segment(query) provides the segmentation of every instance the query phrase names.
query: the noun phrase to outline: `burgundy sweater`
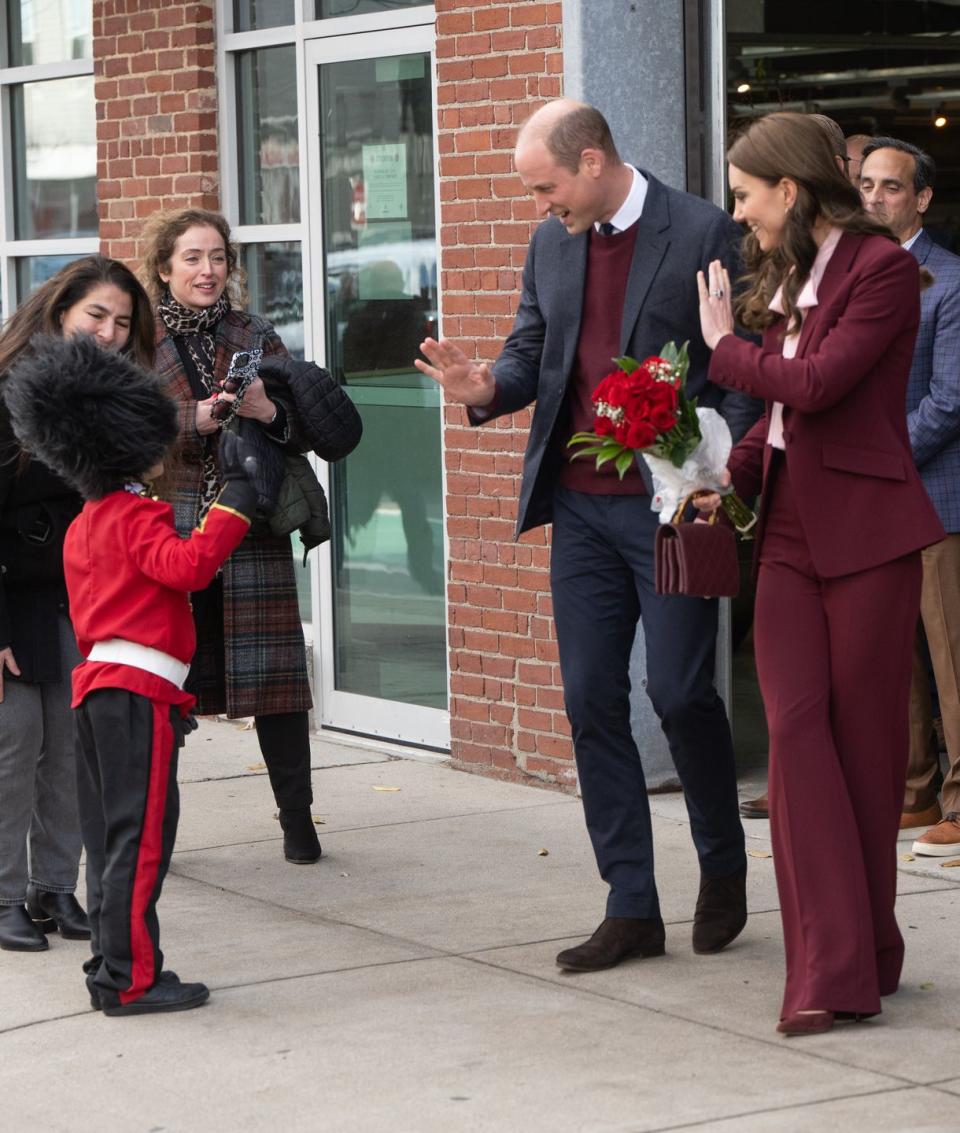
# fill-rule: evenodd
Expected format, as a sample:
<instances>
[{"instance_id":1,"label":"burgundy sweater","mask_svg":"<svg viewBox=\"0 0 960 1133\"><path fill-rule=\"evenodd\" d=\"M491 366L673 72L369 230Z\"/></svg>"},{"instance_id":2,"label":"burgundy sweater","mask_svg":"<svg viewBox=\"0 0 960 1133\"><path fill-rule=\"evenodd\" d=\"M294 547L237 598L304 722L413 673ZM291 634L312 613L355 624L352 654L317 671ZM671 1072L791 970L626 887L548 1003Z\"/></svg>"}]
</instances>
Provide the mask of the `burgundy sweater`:
<instances>
[{"instance_id":1,"label":"burgundy sweater","mask_svg":"<svg viewBox=\"0 0 960 1133\"><path fill-rule=\"evenodd\" d=\"M593 431L595 417L592 395L602 378L617 368L612 360L620 355L621 325L628 277L636 241L637 223L623 232L603 237L591 228L578 347L566 396L565 408L569 427L562 439L563 446L576 431ZM621 482L611 460L597 472L593 457L580 457L571 462L569 458L573 451L565 448L559 481L566 489L595 494L646 494L646 488L634 462Z\"/></svg>"}]
</instances>

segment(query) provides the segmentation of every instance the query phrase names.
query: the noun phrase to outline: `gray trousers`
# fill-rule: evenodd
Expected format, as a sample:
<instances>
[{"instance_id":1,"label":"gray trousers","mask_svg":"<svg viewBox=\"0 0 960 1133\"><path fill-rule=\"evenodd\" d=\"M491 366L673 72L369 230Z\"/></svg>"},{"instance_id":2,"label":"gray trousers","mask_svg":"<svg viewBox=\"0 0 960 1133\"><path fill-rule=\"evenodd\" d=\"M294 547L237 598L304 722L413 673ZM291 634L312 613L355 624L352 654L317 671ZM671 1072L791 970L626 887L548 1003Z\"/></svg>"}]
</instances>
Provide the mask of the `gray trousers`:
<instances>
[{"instance_id":1,"label":"gray trousers","mask_svg":"<svg viewBox=\"0 0 960 1133\"><path fill-rule=\"evenodd\" d=\"M0 706L0 906L23 904L28 880L50 892L74 892L82 846L77 803L77 750L74 715L71 707L71 670L81 661L69 619L60 617L61 682L35 684L13 679L4 679L4 698Z\"/></svg>"}]
</instances>

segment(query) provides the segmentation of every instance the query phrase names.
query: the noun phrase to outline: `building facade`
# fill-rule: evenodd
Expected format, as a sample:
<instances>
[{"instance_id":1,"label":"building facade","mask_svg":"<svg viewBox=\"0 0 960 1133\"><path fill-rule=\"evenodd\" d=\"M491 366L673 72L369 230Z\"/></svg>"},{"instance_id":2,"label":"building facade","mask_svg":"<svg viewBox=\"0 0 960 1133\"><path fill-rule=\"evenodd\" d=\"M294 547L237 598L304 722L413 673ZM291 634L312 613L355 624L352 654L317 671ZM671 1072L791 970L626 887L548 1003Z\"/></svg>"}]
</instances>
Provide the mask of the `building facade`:
<instances>
[{"instance_id":1,"label":"building facade","mask_svg":"<svg viewBox=\"0 0 960 1133\"><path fill-rule=\"evenodd\" d=\"M10 0L2 31L3 166L0 298L7 312L66 259L96 250L134 263L143 221L156 210L193 203L225 212L242 247L251 308L272 320L292 353L324 363L343 382L365 419L364 441L340 466L318 469L328 488L336 533L301 569L302 611L312 649L317 726L443 751L460 767L570 788L576 782L556 653L548 584L549 532L541 528L514 542L513 530L528 412L476 429L410 363L423 336L441 332L485 360L494 358L512 323L534 211L511 167L517 126L539 103L564 93L592 101L608 114L623 154L670 183L724 202L723 147L730 122L782 105L832 114L848 133L895 132L932 150L941 165L936 220L947 242L953 240L960 171L948 138L951 112L960 105L957 9L946 3L856 4L798 12L761 0L438 0L433 5L401 0ZM655 778L666 757L643 697L643 642L636 647L636 728Z\"/></svg>"}]
</instances>

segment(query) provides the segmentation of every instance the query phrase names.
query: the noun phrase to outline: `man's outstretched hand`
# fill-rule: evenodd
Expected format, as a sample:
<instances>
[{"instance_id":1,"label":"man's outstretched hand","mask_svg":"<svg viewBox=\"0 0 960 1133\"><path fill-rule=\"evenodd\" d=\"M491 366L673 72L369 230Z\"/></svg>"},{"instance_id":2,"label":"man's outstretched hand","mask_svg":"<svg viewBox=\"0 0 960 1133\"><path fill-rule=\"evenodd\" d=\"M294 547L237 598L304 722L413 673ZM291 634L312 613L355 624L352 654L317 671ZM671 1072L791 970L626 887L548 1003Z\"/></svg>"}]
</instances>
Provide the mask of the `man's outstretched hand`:
<instances>
[{"instance_id":1,"label":"man's outstretched hand","mask_svg":"<svg viewBox=\"0 0 960 1133\"><path fill-rule=\"evenodd\" d=\"M474 362L455 344L446 339L436 340L428 337L420 346L421 351L430 362L415 359L414 364L418 370L435 380L454 401L469 407L482 408L493 402L496 388L495 380L487 364Z\"/></svg>"}]
</instances>

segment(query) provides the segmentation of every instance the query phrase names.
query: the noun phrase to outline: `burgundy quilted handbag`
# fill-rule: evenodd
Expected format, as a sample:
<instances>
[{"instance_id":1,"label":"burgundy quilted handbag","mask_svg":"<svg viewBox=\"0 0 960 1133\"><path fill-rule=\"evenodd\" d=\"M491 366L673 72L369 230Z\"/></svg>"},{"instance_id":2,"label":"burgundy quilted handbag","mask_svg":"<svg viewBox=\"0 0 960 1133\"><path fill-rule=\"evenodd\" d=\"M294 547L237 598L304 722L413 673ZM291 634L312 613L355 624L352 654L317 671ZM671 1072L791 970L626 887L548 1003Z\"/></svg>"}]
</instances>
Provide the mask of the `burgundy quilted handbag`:
<instances>
[{"instance_id":1,"label":"burgundy quilted handbag","mask_svg":"<svg viewBox=\"0 0 960 1133\"><path fill-rule=\"evenodd\" d=\"M657 530L655 545L656 593L663 594L708 597L733 597L738 593L740 572L734 531L728 525L717 523L717 512L706 522L682 523L682 513L688 501L684 501L671 523L662 525Z\"/></svg>"}]
</instances>

